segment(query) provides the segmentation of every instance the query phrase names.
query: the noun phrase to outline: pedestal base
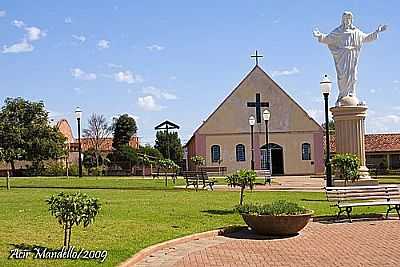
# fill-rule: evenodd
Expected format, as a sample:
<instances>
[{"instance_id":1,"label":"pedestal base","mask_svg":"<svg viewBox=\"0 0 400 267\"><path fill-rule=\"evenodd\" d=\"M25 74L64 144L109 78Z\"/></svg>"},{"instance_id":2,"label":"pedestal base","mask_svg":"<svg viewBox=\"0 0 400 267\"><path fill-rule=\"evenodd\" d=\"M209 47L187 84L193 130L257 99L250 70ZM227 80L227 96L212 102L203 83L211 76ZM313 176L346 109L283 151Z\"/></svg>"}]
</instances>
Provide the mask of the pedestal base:
<instances>
[{"instance_id":1,"label":"pedestal base","mask_svg":"<svg viewBox=\"0 0 400 267\"><path fill-rule=\"evenodd\" d=\"M358 100L354 97L348 97L341 99L347 101L342 101L340 106L337 106L330 109L332 113L335 124L335 131L336 153L349 153L357 156L360 161L360 166L359 170L360 176L360 181L366 181L367 184L377 184L377 181L368 181L371 180L367 166L366 168L365 149L365 120L368 107L362 104L357 104ZM364 182L358 182L362 184L364 184Z\"/></svg>"},{"instance_id":2,"label":"pedestal base","mask_svg":"<svg viewBox=\"0 0 400 267\"><path fill-rule=\"evenodd\" d=\"M345 180L334 180L334 186L374 186L379 185L379 181L377 179L367 178L361 178L353 182L351 181L347 181L349 182L345 183Z\"/></svg>"}]
</instances>

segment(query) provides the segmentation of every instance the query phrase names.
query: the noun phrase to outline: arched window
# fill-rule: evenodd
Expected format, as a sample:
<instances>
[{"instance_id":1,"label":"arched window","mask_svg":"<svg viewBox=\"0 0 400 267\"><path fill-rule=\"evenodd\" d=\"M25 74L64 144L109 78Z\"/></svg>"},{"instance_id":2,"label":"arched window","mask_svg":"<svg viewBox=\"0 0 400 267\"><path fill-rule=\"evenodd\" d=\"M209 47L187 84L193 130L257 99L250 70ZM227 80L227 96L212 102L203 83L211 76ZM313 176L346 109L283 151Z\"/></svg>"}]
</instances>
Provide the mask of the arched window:
<instances>
[{"instance_id":1,"label":"arched window","mask_svg":"<svg viewBox=\"0 0 400 267\"><path fill-rule=\"evenodd\" d=\"M211 148L211 161L214 162L219 162L220 160L220 146L218 145L212 145Z\"/></svg>"},{"instance_id":2,"label":"arched window","mask_svg":"<svg viewBox=\"0 0 400 267\"><path fill-rule=\"evenodd\" d=\"M240 144L236 145L236 161L244 161L246 160L245 155L245 146L243 144Z\"/></svg>"},{"instance_id":3,"label":"arched window","mask_svg":"<svg viewBox=\"0 0 400 267\"><path fill-rule=\"evenodd\" d=\"M302 146L302 160L311 160L311 145L308 143L303 143Z\"/></svg>"}]
</instances>

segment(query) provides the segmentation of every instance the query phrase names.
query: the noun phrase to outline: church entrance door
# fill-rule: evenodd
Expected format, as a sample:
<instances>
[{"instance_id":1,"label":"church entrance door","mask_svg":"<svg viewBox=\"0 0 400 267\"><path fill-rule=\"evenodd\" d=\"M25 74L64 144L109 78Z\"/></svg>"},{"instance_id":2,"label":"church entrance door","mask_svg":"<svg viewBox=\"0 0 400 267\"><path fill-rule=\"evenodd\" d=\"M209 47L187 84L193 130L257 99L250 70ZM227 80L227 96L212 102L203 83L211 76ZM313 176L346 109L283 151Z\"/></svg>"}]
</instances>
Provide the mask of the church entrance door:
<instances>
[{"instance_id":1,"label":"church entrance door","mask_svg":"<svg viewBox=\"0 0 400 267\"><path fill-rule=\"evenodd\" d=\"M271 143L269 145L270 161L270 165L272 168L272 175L282 175L284 174L283 153L283 147L277 144ZM261 169L265 169L263 170L269 169L267 165L267 152L266 145L261 146Z\"/></svg>"}]
</instances>

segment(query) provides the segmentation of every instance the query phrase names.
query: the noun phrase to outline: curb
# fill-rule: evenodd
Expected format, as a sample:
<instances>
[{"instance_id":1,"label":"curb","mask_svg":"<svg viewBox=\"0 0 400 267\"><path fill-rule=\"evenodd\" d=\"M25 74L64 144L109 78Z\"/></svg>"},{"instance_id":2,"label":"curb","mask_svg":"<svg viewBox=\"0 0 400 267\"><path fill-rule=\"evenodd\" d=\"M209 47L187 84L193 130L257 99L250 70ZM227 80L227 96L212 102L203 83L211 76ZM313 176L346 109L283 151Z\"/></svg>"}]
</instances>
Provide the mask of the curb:
<instances>
[{"instance_id":1,"label":"curb","mask_svg":"<svg viewBox=\"0 0 400 267\"><path fill-rule=\"evenodd\" d=\"M186 236L179 238L162 242L143 249L142 250L135 254L130 258L120 264L119 267L128 267L133 266L142 260L146 257L159 250L166 248L166 247L181 244L192 240L196 240L202 238L212 237L220 235L220 234L222 230L220 229L218 230L213 230L201 233L191 234L193 235Z\"/></svg>"}]
</instances>

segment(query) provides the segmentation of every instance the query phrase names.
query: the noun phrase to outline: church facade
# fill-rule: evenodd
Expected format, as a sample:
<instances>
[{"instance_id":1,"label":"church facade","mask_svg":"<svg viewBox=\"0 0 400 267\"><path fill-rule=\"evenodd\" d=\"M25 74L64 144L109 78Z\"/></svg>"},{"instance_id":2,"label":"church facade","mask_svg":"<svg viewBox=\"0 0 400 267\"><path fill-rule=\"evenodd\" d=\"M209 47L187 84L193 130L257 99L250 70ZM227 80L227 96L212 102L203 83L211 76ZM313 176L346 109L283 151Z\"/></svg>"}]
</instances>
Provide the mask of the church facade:
<instances>
[{"instance_id":1,"label":"church facade","mask_svg":"<svg viewBox=\"0 0 400 267\"><path fill-rule=\"evenodd\" d=\"M267 169L266 126L262 117L262 112L266 109L270 110L271 116L268 124L270 157L270 164L273 175L295 175L320 174L324 172L324 156L323 139L324 135L322 127L312 118L276 83L257 64L231 93L202 124L194 133L186 145L189 168L195 169L189 158L195 155L200 155L204 157L206 166L218 166L227 168L227 172L231 173L242 168L251 168L252 151L251 146L251 131L248 118L253 115L256 119L253 131L254 165L256 170Z\"/></svg>"}]
</instances>

